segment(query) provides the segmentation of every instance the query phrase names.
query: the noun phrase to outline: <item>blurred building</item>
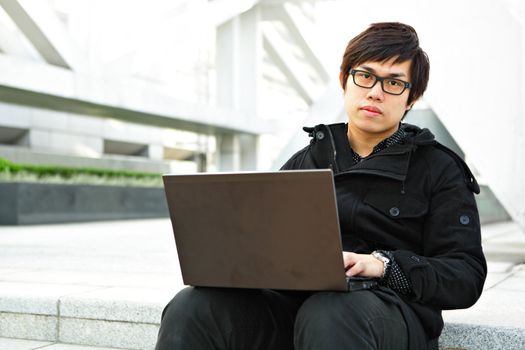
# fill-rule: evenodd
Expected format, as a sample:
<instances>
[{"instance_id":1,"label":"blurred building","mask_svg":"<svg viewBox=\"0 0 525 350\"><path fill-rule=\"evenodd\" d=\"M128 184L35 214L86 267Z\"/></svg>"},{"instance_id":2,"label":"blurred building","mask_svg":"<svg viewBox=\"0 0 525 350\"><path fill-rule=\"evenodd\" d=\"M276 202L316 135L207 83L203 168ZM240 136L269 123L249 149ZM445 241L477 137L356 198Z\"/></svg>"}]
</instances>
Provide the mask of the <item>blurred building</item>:
<instances>
[{"instance_id":1,"label":"blurred building","mask_svg":"<svg viewBox=\"0 0 525 350\"><path fill-rule=\"evenodd\" d=\"M290 155L308 142L300 127L325 122L345 121L338 79L340 59L347 41L371 23L379 21L401 21L414 25L431 60L431 79L427 94L406 119L423 126L431 126L440 140L462 153L487 189L490 202L487 211L497 217L509 215L525 227L525 148L523 47L525 41L522 3L517 0L446 1L434 2L377 0L363 7L349 1L279 0L159 0L148 1L99 0L0 0L0 156L20 163L39 163L163 172L222 171L278 168Z\"/></svg>"}]
</instances>

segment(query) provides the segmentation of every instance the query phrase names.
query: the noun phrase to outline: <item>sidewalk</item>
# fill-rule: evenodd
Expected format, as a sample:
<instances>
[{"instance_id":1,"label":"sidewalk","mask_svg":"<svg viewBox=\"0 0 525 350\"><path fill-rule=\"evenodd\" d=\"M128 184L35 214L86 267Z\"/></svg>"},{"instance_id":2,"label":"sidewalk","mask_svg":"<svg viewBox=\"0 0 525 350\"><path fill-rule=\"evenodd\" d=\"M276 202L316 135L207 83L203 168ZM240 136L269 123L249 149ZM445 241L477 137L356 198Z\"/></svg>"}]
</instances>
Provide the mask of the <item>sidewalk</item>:
<instances>
[{"instance_id":1,"label":"sidewalk","mask_svg":"<svg viewBox=\"0 0 525 350\"><path fill-rule=\"evenodd\" d=\"M169 219L143 220L34 226L0 227L0 350L27 350L31 349L62 350L77 350L117 348L126 349L153 349L163 306L183 287ZM525 312L525 264L525 236L513 222L483 226L484 247L489 263L489 275L482 298L475 306L467 310L443 312L447 326L441 341L443 347L474 349L525 349L525 321L522 316Z\"/></svg>"},{"instance_id":2,"label":"sidewalk","mask_svg":"<svg viewBox=\"0 0 525 350\"><path fill-rule=\"evenodd\" d=\"M178 290L183 287L170 223L169 219L142 220L34 226L0 227L0 337L58 341L66 343L135 349L153 349L155 342L162 309Z\"/></svg>"}]
</instances>

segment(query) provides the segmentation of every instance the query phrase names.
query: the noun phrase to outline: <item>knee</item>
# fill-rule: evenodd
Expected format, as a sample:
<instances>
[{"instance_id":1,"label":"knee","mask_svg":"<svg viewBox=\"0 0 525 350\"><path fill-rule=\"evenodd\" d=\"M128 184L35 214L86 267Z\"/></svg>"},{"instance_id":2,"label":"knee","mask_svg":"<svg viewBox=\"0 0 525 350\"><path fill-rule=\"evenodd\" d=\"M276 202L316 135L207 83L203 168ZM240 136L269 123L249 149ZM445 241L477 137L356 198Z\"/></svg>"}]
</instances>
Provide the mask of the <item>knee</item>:
<instances>
[{"instance_id":1,"label":"knee","mask_svg":"<svg viewBox=\"0 0 525 350\"><path fill-rule=\"evenodd\" d=\"M338 314L343 312L340 308L335 305L338 298L338 293L318 293L313 295L305 301L299 310L296 317L295 326L296 331L299 330L304 330L308 331L311 329L321 330L322 329L330 329L332 323L337 322Z\"/></svg>"},{"instance_id":2,"label":"knee","mask_svg":"<svg viewBox=\"0 0 525 350\"><path fill-rule=\"evenodd\" d=\"M185 324L208 322L214 322L220 319L224 321L228 321L237 315L241 315L248 312L256 313L261 304L262 294L256 290L242 290L219 288L191 287L187 287L178 293L168 304L165 308L162 315L162 323L171 322L175 322L179 325Z\"/></svg>"},{"instance_id":3,"label":"knee","mask_svg":"<svg viewBox=\"0 0 525 350\"><path fill-rule=\"evenodd\" d=\"M188 287L178 292L175 296L165 307L162 314L162 323L171 322L183 323L187 321L197 321L209 314L209 311L221 305L218 297L220 293L213 289L203 288Z\"/></svg>"},{"instance_id":4,"label":"knee","mask_svg":"<svg viewBox=\"0 0 525 350\"><path fill-rule=\"evenodd\" d=\"M315 294L305 301L299 310L296 318L295 327L296 334L297 333L339 329L346 326L357 327L358 323L362 323L361 328L368 326L369 321L373 316L377 296L370 292L360 292L344 293L331 292L327 293L319 293Z\"/></svg>"},{"instance_id":5,"label":"knee","mask_svg":"<svg viewBox=\"0 0 525 350\"><path fill-rule=\"evenodd\" d=\"M378 344L388 343L390 338L397 339L402 346L391 348L404 348L406 333L405 323L400 312L394 304L387 304L371 291L359 291L348 293L318 293L306 300L299 310L295 323L294 332L294 340L297 346L302 349L320 349L340 347L342 343L346 348L357 348L361 349L378 348Z\"/></svg>"},{"instance_id":6,"label":"knee","mask_svg":"<svg viewBox=\"0 0 525 350\"><path fill-rule=\"evenodd\" d=\"M212 327L213 317L210 317L208 310L213 302L213 292L192 287L187 287L179 292L164 308L155 350L167 349L204 348L209 347L208 342L214 343L206 335L208 332L208 328Z\"/></svg>"},{"instance_id":7,"label":"knee","mask_svg":"<svg viewBox=\"0 0 525 350\"><path fill-rule=\"evenodd\" d=\"M163 310L161 318L161 323L168 323L172 320L179 320L184 314L188 315L192 313L186 313L184 307L182 307L186 302L192 299L191 296L193 293L193 288L187 287L176 294L171 301L167 304Z\"/></svg>"}]
</instances>

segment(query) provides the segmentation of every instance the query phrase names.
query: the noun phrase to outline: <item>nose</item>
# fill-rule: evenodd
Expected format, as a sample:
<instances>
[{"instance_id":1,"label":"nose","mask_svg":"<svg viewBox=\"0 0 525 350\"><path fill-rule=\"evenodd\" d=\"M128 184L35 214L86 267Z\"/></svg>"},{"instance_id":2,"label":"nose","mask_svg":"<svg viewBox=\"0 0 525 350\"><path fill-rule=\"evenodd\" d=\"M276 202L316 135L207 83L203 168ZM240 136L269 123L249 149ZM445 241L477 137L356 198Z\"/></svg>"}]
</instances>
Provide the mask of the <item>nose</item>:
<instances>
[{"instance_id":1,"label":"nose","mask_svg":"<svg viewBox=\"0 0 525 350\"><path fill-rule=\"evenodd\" d=\"M381 83L380 81L377 81L375 85L370 89L369 90L367 94L367 99L369 99L377 101L383 101L384 99L384 92L382 88Z\"/></svg>"}]
</instances>

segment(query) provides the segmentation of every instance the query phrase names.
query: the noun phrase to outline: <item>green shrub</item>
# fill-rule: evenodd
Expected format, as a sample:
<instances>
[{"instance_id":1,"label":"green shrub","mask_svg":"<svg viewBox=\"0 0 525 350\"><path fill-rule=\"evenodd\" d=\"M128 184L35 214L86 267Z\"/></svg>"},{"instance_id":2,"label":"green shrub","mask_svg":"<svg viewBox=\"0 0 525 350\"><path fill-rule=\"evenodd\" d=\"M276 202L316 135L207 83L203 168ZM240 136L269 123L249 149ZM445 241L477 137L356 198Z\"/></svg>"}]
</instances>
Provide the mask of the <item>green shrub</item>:
<instances>
[{"instance_id":1,"label":"green shrub","mask_svg":"<svg viewBox=\"0 0 525 350\"><path fill-rule=\"evenodd\" d=\"M12 164L12 163L4 159L0 158L0 172L7 171Z\"/></svg>"},{"instance_id":2,"label":"green shrub","mask_svg":"<svg viewBox=\"0 0 525 350\"><path fill-rule=\"evenodd\" d=\"M0 158L0 175L0 179L19 180L24 180L29 181L34 179L39 180L43 180L50 179L54 182L66 182L99 183L107 182L115 184L122 183L127 185L132 184L140 185L147 184L154 186L162 186L161 175L157 173L137 172L133 171L91 168L78 168L49 165L39 165L19 164L13 163L7 160Z\"/></svg>"}]
</instances>

